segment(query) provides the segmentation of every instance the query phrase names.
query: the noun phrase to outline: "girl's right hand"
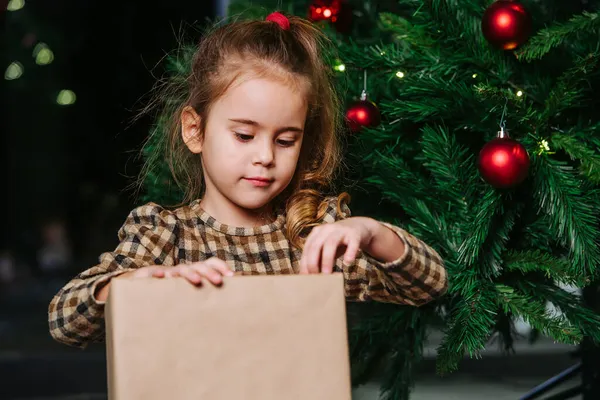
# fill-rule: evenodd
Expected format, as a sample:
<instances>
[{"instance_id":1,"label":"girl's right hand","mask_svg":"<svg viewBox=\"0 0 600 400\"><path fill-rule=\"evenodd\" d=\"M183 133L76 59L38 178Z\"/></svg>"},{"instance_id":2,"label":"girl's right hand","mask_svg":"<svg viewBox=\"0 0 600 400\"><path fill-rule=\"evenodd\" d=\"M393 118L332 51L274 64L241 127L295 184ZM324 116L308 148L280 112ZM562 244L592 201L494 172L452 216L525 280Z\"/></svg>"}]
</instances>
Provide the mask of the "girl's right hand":
<instances>
[{"instance_id":1,"label":"girl's right hand","mask_svg":"<svg viewBox=\"0 0 600 400\"><path fill-rule=\"evenodd\" d=\"M225 262L218 258L214 257L207 260L190 264L182 264L174 266L164 266L158 265L143 267L119 276L119 277L146 278L163 278L182 277L194 285L201 285L204 278L216 286L222 285L223 280L223 276L233 276L233 272Z\"/></svg>"}]
</instances>

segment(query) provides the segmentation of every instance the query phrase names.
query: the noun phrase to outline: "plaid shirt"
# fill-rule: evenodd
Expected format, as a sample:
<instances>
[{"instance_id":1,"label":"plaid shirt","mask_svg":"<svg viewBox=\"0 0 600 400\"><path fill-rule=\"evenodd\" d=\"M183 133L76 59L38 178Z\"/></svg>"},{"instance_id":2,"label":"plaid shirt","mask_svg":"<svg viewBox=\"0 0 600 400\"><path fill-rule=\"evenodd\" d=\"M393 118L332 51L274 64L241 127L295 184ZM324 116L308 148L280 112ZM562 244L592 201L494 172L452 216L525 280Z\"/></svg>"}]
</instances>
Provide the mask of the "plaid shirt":
<instances>
[{"instance_id":1,"label":"plaid shirt","mask_svg":"<svg viewBox=\"0 0 600 400\"><path fill-rule=\"evenodd\" d=\"M122 273L148 265L173 265L196 262L215 257L223 260L239 274L292 274L298 271L301 252L291 246L285 235L285 215L281 213L273 223L259 227L247 228L232 227L220 223L200 208L198 200L171 212L154 203L149 203L135 209L130 213L118 234L120 242L114 251L103 253L100 257L98 265L82 272L64 286L52 300L49 306L49 326L51 335L56 340L72 346L85 347L91 342L100 342L104 340L104 302L97 301L93 295L99 285ZM388 263L379 262L363 252L359 252L357 259L350 265L343 266L341 256L336 262L336 271L343 272L345 279L345 294L349 301L375 301L420 306L445 293L447 286L447 277L443 262L436 251L404 230L388 223L382 223L394 231L405 244L405 252L399 259ZM350 216L348 205L342 204L342 215L337 214L336 199L331 197L323 223L331 223Z\"/></svg>"}]
</instances>

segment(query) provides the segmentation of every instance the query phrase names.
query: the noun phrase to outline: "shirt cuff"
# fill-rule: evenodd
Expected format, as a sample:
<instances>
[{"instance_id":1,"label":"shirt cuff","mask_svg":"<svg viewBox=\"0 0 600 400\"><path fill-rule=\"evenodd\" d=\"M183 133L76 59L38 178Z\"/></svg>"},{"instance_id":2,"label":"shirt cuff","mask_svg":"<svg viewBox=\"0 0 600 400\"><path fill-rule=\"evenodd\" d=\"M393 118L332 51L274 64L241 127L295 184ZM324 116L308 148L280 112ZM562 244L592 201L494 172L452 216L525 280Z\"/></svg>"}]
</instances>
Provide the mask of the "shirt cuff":
<instances>
[{"instance_id":1,"label":"shirt cuff","mask_svg":"<svg viewBox=\"0 0 600 400\"><path fill-rule=\"evenodd\" d=\"M400 257L392 261L384 263L371 257L370 258L373 264L379 268L384 270L388 269L392 267L397 267L404 264L411 259L410 255L413 250L406 236L408 234L404 230L392 224L385 222L377 221L388 228L394 232L400 239L403 243L404 247L404 251Z\"/></svg>"},{"instance_id":2,"label":"shirt cuff","mask_svg":"<svg viewBox=\"0 0 600 400\"><path fill-rule=\"evenodd\" d=\"M106 301L101 301L96 298L95 294L99 286L101 286L109 281L113 278L128 272L135 270L135 269L128 268L126 269L122 269L103 275L94 281L90 286L90 296L94 305L104 306L106 303Z\"/></svg>"}]
</instances>

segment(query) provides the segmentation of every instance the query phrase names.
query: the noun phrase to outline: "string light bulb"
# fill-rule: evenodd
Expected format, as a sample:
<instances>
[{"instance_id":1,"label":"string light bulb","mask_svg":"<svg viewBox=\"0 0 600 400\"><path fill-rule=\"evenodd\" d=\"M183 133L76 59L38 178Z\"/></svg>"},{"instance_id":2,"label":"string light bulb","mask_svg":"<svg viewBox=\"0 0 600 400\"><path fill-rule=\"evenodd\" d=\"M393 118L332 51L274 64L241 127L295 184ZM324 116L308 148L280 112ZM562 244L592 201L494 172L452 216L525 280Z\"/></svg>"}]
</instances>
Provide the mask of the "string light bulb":
<instances>
[{"instance_id":1,"label":"string light bulb","mask_svg":"<svg viewBox=\"0 0 600 400\"><path fill-rule=\"evenodd\" d=\"M56 101L59 105L69 105L74 104L76 100L76 96L74 92L70 90L61 90L58 95Z\"/></svg>"},{"instance_id":2,"label":"string light bulb","mask_svg":"<svg viewBox=\"0 0 600 400\"><path fill-rule=\"evenodd\" d=\"M25 1L23 0L10 0L7 6L6 5L6 10L11 11L17 11L21 9L25 6Z\"/></svg>"},{"instance_id":3,"label":"string light bulb","mask_svg":"<svg viewBox=\"0 0 600 400\"><path fill-rule=\"evenodd\" d=\"M23 74L23 66L20 62L16 61L15 61L8 66L5 72L5 80L14 80L20 78Z\"/></svg>"},{"instance_id":4,"label":"string light bulb","mask_svg":"<svg viewBox=\"0 0 600 400\"><path fill-rule=\"evenodd\" d=\"M40 43L35 46L33 53L34 58L35 56L36 64L41 65L47 65L51 63L54 59L54 54L47 44L43 43Z\"/></svg>"},{"instance_id":5,"label":"string light bulb","mask_svg":"<svg viewBox=\"0 0 600 400\"><path fill-rule=\"evenodd\" d=\"M346 68L345 64L338 60L336 64L337 65L334 65L333 69L340 72L344 72Z\"/></svg>"}]
</instances>

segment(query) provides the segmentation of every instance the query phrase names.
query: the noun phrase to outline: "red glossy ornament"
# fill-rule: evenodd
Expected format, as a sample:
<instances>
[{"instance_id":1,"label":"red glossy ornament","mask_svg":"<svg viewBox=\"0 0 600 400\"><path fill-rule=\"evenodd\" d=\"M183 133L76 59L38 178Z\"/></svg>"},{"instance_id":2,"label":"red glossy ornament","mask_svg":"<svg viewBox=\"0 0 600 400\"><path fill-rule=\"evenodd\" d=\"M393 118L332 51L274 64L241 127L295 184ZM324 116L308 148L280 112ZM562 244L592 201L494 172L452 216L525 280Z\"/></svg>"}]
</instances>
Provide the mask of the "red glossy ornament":
<instances>
[{"instance_id":1,"label":"red glossy ornament","mask_svg":"<svg viewBox=\"0 0 600 400\"><path fill-rule=\"evenodd\" d=\"M360 100L350 105L346 112L346 117L349 126L352 132L358 132L364 127L375 127L380 124L381 118L380 111L374 103L367 99L366 93L364 90L361 95Z\"/></svg>"},{"instance_id":2,"label":"red glossy ornament","mask_svg":"<svg viewBox=\"0 0 600 400\"><path fill-rule=\"evenodd\" d=\"M529 156L524 146L518 142L510 138L505 130L502 127L498 137L485 144L480 152L478 162L479 170L482 177L489 184L496 188L510 188L520 183L527 177L530 163Z\"/></svg>"},{"instance_id":3,"label":"red glossy ornament","mask_svg":"<svg viewBox=\"0 0 600 400\"><path fill-rule=\"evenodd\" d=\"M308 16L310 20L314 22L318 21L329 20L332 22L336 22L341 8L341 0L316 0L310 5L309 10Z\"/></svg>"},{"instance_id":4,"label":"red glossy ornament","mask_svg":"<svg viewBox=\"0 0 600 400\"><path fill-rule=\"evenodd\" d=\"M487 41L497 47L507 50L511 50L526 42L531 33L532 23L532 17L520 2L509 0L497 0L488 7L484 13L482 18L481 25L483 34Z\"/></svg>"}]
</instances>

